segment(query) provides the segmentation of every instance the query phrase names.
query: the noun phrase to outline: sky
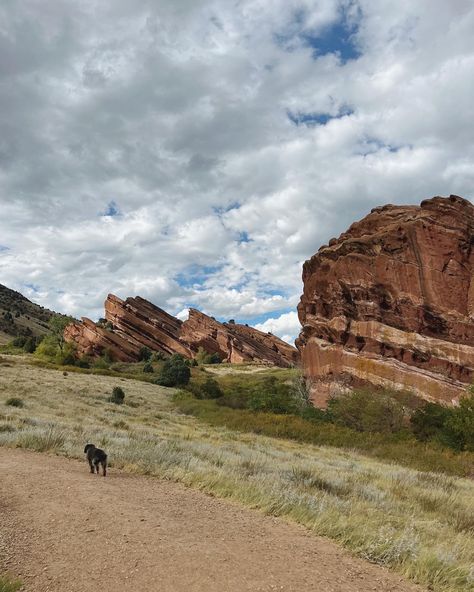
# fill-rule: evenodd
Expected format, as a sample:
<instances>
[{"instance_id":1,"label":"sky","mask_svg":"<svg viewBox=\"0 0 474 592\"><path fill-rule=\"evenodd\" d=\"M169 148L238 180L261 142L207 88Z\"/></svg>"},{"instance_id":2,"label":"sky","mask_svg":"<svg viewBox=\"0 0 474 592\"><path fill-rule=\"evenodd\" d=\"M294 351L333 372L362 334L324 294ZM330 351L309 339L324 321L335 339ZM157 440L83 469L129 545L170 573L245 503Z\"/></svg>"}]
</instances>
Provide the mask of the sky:
<instances>
[{"instance_id":1,"label":"sky","mask_svg":"<svg viewBox=\"0 0 474 592\"><path fill-rule=\"evenodd\" d=\"M456 194L471 199L474 195L474 10L473 0L170 0L3 0L0 6L0 282L54 311L96 319L103 315L103 301L109 292L122 297L140 295L183 319L190 305L223 320L232 318L272 332L291 342L300 330L295 309L302 291L301 267L320 247L379 204L416 204L430 196Z\"/></svg>"}]
</instances>

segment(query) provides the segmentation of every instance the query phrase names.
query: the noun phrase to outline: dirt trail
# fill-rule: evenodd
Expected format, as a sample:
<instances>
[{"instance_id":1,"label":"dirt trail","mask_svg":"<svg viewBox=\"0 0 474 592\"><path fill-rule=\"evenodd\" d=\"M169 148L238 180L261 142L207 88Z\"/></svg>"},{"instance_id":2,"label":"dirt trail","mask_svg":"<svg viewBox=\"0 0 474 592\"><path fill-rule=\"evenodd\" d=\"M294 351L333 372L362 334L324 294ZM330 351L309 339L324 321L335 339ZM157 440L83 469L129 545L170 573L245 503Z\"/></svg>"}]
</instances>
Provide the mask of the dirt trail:
<instances>
[{"instance_id":1,"label":"dirt trail","mask_svg":"<svg viewBox=\"0 0 474 592\"><path fill-rule=\"evenodd\" d=\"M206 495L177 484L111 470L106 479L88 474L87 463L23 451L0 448L0 569L22 577L26 592L123 592L176 592L315 591L326 592L383 591L412 592L419 589L386 570L354 558L331 542L313 535L300 527Z\"/></svg>"}]
</instances>

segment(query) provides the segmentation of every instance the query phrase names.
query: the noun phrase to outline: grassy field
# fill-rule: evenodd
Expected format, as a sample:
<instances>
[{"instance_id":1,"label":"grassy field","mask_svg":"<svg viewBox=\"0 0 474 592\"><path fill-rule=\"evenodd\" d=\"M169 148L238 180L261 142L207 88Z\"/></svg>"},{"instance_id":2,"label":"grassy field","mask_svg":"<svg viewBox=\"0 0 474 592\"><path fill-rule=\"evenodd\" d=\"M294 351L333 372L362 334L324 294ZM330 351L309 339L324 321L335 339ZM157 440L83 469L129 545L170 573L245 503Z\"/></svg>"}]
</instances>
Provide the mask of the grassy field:
<instances>
[{"instance_id":1,"label":"grassy field","mask_svg":"<svg viewBox=\"0 0 474 592\"><path fill-rule=\"evenodd\" d=\"M213 400L198 400L185 393L178 393L175 397L175 403L182 412L195 417L213 426L219 426L238 431L265 435L276 438L286 438L305 443L351 449L384 461L393 462L422 471L442 472L449 475L465 477L474 477L474 453L470 452L457 453L447 448L431 442L427 443L419 442L407 431L391 434L360 432L333 423L312 421L290 414L256 413L247 409L232 409L221 405Z\"/></svg>"},{"instance_id":2,"label":"grassy field","mask_svg":"<svg viewBox=\"0 0 474 592\"><path fill-rule=\"evenodd\" d=\"M316 533L336 540L359 556L391 568L436 591L474 591L474 481L440 473L422 472L395 464L386 463L348 450L236 431L223 426L209 425L179 411L173 401L175 391L144 382L117 377L59 371L31 365L26 357L4 356L0 361L0 444L81 458L86 441L105 447L110 456L112 467L178 481L216 495L231 498L248 506L301 523ZM125 405L116 405L107 401L115 385L125 390ZM10 404L12 399L20 399L23 406Z\"/></svg>"}]
</instances>

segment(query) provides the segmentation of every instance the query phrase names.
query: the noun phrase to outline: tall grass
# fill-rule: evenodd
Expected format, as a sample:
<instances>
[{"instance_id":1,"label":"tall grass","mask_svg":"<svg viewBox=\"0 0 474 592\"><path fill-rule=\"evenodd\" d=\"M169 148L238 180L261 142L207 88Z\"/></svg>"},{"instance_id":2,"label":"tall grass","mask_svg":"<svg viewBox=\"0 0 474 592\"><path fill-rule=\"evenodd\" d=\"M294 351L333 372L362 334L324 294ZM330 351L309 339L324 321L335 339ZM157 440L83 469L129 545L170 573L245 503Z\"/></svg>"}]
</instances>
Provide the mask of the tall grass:
<instances>
[{"instance_id":1,"label":"tall grass","mask_svg":"<svg viewBox=\"0 0 474 592\"><path fill-rule=\"evenodd\" d=\"M223 426L230 429L281 438L286 438L318 445L352 449L381 460L399 463L423 471L439 471L458 476L474 476L474 453L456 453L433 443L420 443L408 432L387 434L360 432L331 423L310 421L298 416L267 413L257 413L244 409L233 409L221 406L213 400L197 400L185 393L178 393L174 399L177 406L183 413L194 416L213 426Z\"/></svg>"},{"instance_id":2,"label":"tall grass","mask_svg":"<svg viewBox=\"0 0 474 592\"><path fill-rule=\"evenodd\" d=\"M474 556L472 510L474 506L474 481L441 473L422 472L395 464L389 464L345 449L233 430L227 427L207 424L177 411L170 397L173 391L142 382L126 381L126 404L117 406L107 401L117 378L77 374L64 375L57 371L14 365L0 374L0 398L22 393L26 408L2 408L0 423L12 428L0 433L0 445L42 449L48 441L50 449L67 456L82 458L84 442L93 442L107 450L113 468L175 480L219 496L232 499L267 513L296 521L317 534L330 537L362 557L395 570L436 591L468 592L474 589Z\"/></svg>"}]
</instances>

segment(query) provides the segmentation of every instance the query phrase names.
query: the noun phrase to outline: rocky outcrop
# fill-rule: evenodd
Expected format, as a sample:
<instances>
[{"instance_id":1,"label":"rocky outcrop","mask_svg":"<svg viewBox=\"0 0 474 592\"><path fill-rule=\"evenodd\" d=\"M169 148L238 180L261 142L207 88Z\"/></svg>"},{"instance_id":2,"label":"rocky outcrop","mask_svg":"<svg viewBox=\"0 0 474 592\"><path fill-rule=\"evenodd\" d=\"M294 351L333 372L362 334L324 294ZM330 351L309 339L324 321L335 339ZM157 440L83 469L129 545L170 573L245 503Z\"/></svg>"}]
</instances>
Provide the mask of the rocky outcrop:
<instances>
[{"instance_id":1,"label":"rocky outcrop","mask_svg":"<svg viewBox=\"0 0 474 592\"><path fill-rule=\"evenodd\" d=\"M151 350L161 352L168 355L178 353L188 358L196 357L200 347L210 354L217 353L223 361L233 363L256 362L286 367L296 364L299 355L296 349L273 335L264 333L251 327L234 323L222 323L194 309L190 309L188 320L183 322L140 297L128 298L124 301L113 295L109 295L105 302L105 324L96 324L84 317L80 323L73 323L66 328L65 335L66 340L75 344L79 355L99 356L106 350L113 359L128 362L136 361L139 357L140 349L145 346Z\"/></svg>"},{"instance_id":2,"label":"rocky outcrop","mask_svg":"<svg viewBox=\"0 0 474 592\"><path fill-rule=\"evenodd\" d=\"M337 239L333 239L303 265L304 290L298 309L299 317L303 328L297 342L305 374L312 383L313 397L318 404L323 404L329 395L342 386L364 383L385 387L410 390L428 400L455 402L474 379L474 206L468 201L456 196L438 197L423 201L420 206L385 206L376 208L366 217L353 225Z\"/></svg>"},{"instance_id":3,"label":"rocky outcrop","mask_svg":"<svg viewBox=\"0 0 474 592\"><path fill-rule=\"evenodd\" d=\"M226 323L221 323L195 309L190 309L188 320L184 322L181 328L180 336L195 352L201 347L209 353L217 353L224 361L232 363L260 362L283 367L287 367L296 364L298 357L298 353L296 349L273 335L261 332L251 327L232 322Z\"/></svg>"},{"instance_id":4,"label":"rocky outcrop","mask_svg":"<svg viewBox=\"0 0 474 592\"><path fill-rule=\"evenodd\" d=\"M112 325L115 333L133 346L137 344L138 350L145 345L151 350L169 354L178 353L186 357L192 357L191 349L179 339L182 323L183 322L141 297L128 298L124 301L112 294L107 297L105 304L105 317Z\"/></svg>"}]
</instances>

